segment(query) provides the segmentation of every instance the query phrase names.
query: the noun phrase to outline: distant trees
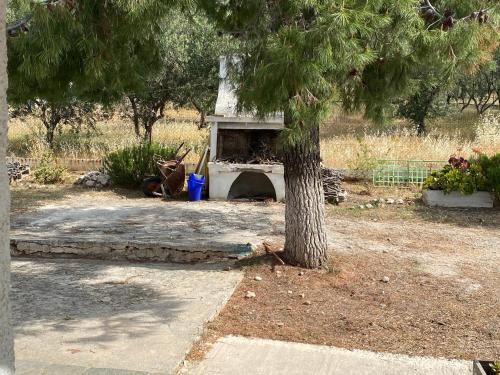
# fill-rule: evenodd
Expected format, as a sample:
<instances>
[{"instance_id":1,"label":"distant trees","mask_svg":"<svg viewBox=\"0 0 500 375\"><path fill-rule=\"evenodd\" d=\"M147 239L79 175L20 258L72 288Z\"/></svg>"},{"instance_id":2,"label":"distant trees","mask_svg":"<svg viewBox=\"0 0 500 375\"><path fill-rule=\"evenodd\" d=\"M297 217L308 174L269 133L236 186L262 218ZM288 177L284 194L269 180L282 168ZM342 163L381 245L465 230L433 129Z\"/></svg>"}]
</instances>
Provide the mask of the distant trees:
<instances>
[{"instance_id":1,"label":"distant trees","mask_svg":"<svg viewBox=\"0 0 500 375\"><path fill-rule=\"evenodd\" d=\"M68 124L78 128L82 125L89 125L93 127L95 123L94 115L94 105L91 103L80 102L75 99L58 102L53 102L42 99L34 99L25 104L14 107L11 111L11 117L16 117L29 114L39 118L45 128L45 141L50 149L54 149L54 137L57 129L60 124Z\"/></svg>"},{"instance_id":2,"label":"distant trees","mask_svg":"<svg viewBox=\"0 0 500 375\"><path fill-rule=\"evenodd\" d=\"M219 57L232 52L235 44L226 36L220 36L212 24L194 9L187 15L178 11L173 11L165 18L158 36L160 44L160 70L149 78L145 84L125 94L131 107L129 113L133 122L136 135L150 142L153 126L158 120L165 117L164 110L167 103L178 107L185 106L192 106L197 110L200 116L199 126L204 127L206 114L213 109L217 97Z\"/></svg>"},{"instance_id":3,"label":"distant trees","mask_svg":"<svg viewBox=\"0 0 500 375\"><path fill-rule=\"evenodd\" d=\"M446 78L441 76L441 73L431 67L423 67L414 73L411 93L409 96L400 98L398 102L397 115L407 120L414 125L417 135L423 135L426 131L426 124L427 120L446 114L448 110L446 99L443 94L446 92Z\"/></svg>"},{"instance_id":4,"label":"distant trees","mask_svg":"<svg viewBox=\"0 0 500 375\"><path fill-rule=\"evenodd\" d=\"M476 110L478 114L482 114L496 105L500 105L500 48L495 53L493 59L483 64L478 70L471 74L467 74L463 75L458 79L454 88L449 95L448 102L453 101L457 103L462 111L472 105Z\"/></svg>"},{"instance_id":5,"label":"distant trees","mask_svg":"<svg viewBox=\"0 0 500 375\"><path fill-rule=\"evenodd\" d=\"M431 65L422 67L415 72L409 95L402 95L397 104L397 116L407 119L413 124L418 135L426 133L426 124L427 120L445 115L456 108L451 104L458 104L460 112L473 105L479 116L500 103L500 48L492 56L492 58L479 66L471 73L460 71L450 77L444 76L440 70Z\"/></svg>"}]
</instances>

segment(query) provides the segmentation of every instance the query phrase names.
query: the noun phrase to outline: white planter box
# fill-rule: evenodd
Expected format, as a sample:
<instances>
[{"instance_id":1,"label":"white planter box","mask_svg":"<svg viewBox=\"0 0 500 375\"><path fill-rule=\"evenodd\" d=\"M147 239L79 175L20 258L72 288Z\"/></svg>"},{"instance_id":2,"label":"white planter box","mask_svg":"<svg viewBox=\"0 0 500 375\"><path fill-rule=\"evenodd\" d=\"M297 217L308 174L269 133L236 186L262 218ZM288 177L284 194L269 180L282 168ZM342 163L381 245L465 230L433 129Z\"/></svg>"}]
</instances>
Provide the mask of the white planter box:
<instances>
[{"instance_id":1,"label":"white planter box","mask_svg":"<svg viewBox=\"0 0 500 375\"><path fill-rule=\"evenodd\" d=\"M440 190L423 190L423 199L426 205L430 206L434 206L454 208L493 208L494 202L493 195L488 192L476 192L470 195L465 195L456 191L446 194Z\"/></svg>"}]
</instances>

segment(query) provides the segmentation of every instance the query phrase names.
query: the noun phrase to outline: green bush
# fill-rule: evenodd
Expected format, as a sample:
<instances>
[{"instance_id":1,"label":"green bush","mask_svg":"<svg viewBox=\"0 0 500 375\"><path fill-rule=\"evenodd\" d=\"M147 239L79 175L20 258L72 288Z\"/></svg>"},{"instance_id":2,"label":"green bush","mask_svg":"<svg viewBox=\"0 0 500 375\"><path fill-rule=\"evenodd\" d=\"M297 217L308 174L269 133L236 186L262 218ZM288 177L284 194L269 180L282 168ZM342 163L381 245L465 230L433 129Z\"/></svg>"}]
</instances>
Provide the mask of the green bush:
<instances>
[{"instance_id":1,"label":"green bush","mask_svg":"<svg viewBox=\"0 0 500 375\"><path fill-rule=\"evenodd\" d=\"M464 194L471 194L477 191L489 191L494 193L499 197L500 189L500 154L495 155L490 158L486 155L480 154L478 157L470 159L470 161L460 158L454 157L450 158L449 163L442 170L433 172L424 182L423 189L441 190L447 193L454 191L459 191Z\"/></svg>"},{"instance_id":2,"label":"green bush","mask_svg":"<svg viewBox=\"0 0 500 375\"><path fill-rule=\"evenodd\" d=\"M471 162L476 163L481 166L482 169L487 181L487 189L492 192L494 192L500 200L500 154L493 155L491 158L481 153L479 156L471 160Z\"/></svg>"},{"instance_id":3,"label":"green bush","mask_svg":"<svg viewBox=\"0 0 500 375\"><path fill-rule=\"evenodd\" d=\"M42 157L40 164L33 172L33 176L35 181L42 184L52 184L59 183L63 182L64 178L65 168L57 165L53 156L51 153L45 153Z\"/></svg>"},{"instance_id":4,"label":"green bush","mask_svg":"<svg viewBox=\"0 0 500 375\"><path fill-rule=\"evenodd\" d=\"M131 188L139 187L146 176L158 175L159 173L155 160L155 156L164 160L169 160L175 158L175 148L167 147L157 143L144 143L124 148L107 154L103 161L103 167L105 172L110 176L112 183L116 186Z\"/></svg>"}]
</instances>

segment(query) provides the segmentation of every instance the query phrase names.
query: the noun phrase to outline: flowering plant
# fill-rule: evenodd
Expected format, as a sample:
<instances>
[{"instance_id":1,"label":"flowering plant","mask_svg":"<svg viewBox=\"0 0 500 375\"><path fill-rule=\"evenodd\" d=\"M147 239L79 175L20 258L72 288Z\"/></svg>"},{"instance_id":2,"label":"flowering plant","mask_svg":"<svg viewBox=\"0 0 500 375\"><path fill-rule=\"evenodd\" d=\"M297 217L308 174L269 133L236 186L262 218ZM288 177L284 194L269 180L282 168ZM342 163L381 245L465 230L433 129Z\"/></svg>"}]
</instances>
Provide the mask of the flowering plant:
<instances>
[{"instance_id":1,"label":"flowering plant","mask_svg":"<svg viewBox=\"0 0 500 375\"><path fill-rule=\"evenodd\" d=\"M459 191L463 194L471 194L477 191L482 191L487 190L488 185L487 180L482 167L479 163L468 161L462 157L452 156L449 160L447 165L440 170L432 172L424 182L423 188L433 190L441 190L446 193L449 193L453 191Z\"/></svg>"}]
</instances>

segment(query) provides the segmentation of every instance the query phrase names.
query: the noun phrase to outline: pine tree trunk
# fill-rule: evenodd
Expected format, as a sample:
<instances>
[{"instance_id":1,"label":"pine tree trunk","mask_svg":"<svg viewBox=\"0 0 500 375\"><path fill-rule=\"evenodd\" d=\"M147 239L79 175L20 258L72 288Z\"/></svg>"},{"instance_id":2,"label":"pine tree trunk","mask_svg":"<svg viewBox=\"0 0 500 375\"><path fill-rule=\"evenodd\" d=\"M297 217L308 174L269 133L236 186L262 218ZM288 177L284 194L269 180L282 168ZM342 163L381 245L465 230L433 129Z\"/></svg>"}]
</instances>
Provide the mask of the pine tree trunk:
<instances>
[{"instance_id":1,"label":"pine tree trunk","mask_svg":"<svg viewBox=\"0 0 500 375\"><path fill-rule=\"evenodd\" d=\"M286 193L285 224L285 258L289 263L308 268L316 268L325 264L327 257L327 240L324 213L324 193L321 178L321 173L319 139L319 129L317 125L311 132L311 139L302 139L301 143L286 149L284 161Z\"/></svg>"}]
</instances>

